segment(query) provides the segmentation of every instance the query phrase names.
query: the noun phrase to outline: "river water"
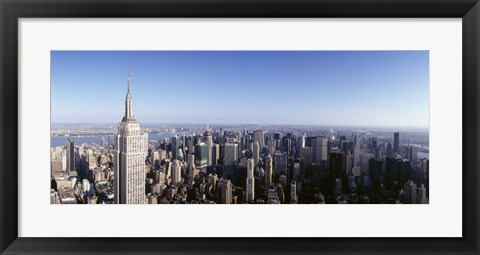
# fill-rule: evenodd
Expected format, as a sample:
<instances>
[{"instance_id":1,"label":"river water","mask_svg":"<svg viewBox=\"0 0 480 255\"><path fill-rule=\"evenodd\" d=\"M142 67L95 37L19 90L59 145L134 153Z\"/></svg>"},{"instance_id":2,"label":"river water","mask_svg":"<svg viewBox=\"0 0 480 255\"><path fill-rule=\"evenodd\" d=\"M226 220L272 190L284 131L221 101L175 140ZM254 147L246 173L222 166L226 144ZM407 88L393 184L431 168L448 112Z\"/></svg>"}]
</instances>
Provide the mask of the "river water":
<instances>
[{"instance_id":1,"label":"river water","mask_svg":"<svg viewBox=\"0 0 480 255\"><path fill-rule=\"evenodd\" d=\"M67 136L69 137L61 136L51 136L51 147L62 146L63 146L67 143L67 139L72 139L76 145L84 143L86 143L93 144L91 143L101 144L102 139L103 137L107 143L108 141L108 144L112 144L114 143L115 135L92 135L88 136L82 135L84 136ZM149 133L149 140L159 140L167 138L170 138L174 136L174 134L154 133Z\"/></svg>"}]
</instances>

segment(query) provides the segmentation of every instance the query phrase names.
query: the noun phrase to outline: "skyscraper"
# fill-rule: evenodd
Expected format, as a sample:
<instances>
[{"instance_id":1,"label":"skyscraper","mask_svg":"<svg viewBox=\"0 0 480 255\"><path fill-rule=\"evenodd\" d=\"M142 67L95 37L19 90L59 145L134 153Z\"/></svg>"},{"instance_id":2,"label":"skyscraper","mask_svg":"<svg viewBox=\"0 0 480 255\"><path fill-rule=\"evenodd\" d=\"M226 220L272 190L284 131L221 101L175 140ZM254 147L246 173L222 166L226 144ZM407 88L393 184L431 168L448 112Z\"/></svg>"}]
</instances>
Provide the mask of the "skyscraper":
<instances>
[{"instance_id":1,"label":"skyscraper","mask_svg":"<svg viewBox=\"0 0 480 255\"><path fill-rule=\"evenodd\" d=\"M264 139L265 140L264 136L264 132L261 128L260 130L255 130L253 134L254 140L255 141L257 141L260 147L261 150L265 145Z\"/></svg>"},{"instance_id":2,"label":"skyscraper","mask_svg":"<svg viewBox=\"0 0 480 255\"><path fill-rule=\"evenodd\" d=\"M306 167L307 166L310 166L312 163L312 148L310 147L304 147L303 149L302 147L301 157L301 161L305 162Z\"/></svg>"},{"instance_id":3,"label":"skyscraper","mask_svg":"<svg viewBox=\"0 0 480 255\"><path fill-rule=\"evenodd\" d=\"M417 203L420 204L426 204L426 190L423 184L421 184L420 187L417 188Z\"/></svg>"},{"instance_id":4,"label":"skyscraper","mask_svg":"<svg viewBox=\"0 0 480 255\"><path fill-rule=\"evenodd\" d=\"M238 152L237 154L238 148L238 144L236 143L225 143L224 163L225 169L226 172L231 173L233 172L234 163L238 161Z\"/></svg>"},{"instance_id":5,"label":"skyscraper","mask_svg":"<svg viewBox=\"0 0 480 255\"><path fill-rule=\"evenodd\" d=\"M300 162L296 162L294 163L293 172L293 180L296 181L298 176L300 173Z\"/></svg>"},{"instance_id":6,"label":"skyscraper","mask_svg":"<svg viewBox=\"0 0 480 255\"><path fill-rule=\"evenodd\" d=\"M254 160L252 159L248 159L247 162L247 180L246 184L247 196L247 201L250 202L254 200Z\"/></svg>"},{"instance_id":7,"label":"skyscraper","mask_svg":"<svg viewBox=\"0 0 480 255\"><path fill-rule=\"evenodd\" d=\"M331 180L335 180L335 178L345 178L345 174L342 170L342 164L343 162L342 153L338 152L332 152L331 154L330 152L329 164L328 164L330 176Z\"/></svg>"},{"instance_id":8,"label":"skyscraper","mask_svg":"<svg viewBox=\"0 0 480 255\"><path fill-rule=\"evenodd\" d=\"M213 165L212 160L213 141L211 132L207 130L204 134L204 139L207 146L207 166L211 166Z\"/></svg>"},{"instance_id":9,"label":"skyscraper","mask_svg":"<svg viewBox=\"0 0 480 255\"><path fill-rule=\"evenodd\" d=\"M393 148L395 153L400 153L399 144L399 134L400 133L396 132L394 134L394 148Z\"/></svg>"},{"instance_id":10,"label":"skyscraper","mask_svg":"<svg viewBox=\"0 0 480 255\"><path fill-rule=\"evenodd\" d=\"M122 204L145 204L145 156L145 139L144 134L141 133L140 125L134 117L132 109L132 97L130 91L130 74L128 74L128 88L125 103L125 114L118 127L118 132L116 136L116 148L118 149L119 163L119 167L116 167L116 179L119 180L119 190L116 192L119 198L115 200Z\"/></svg>"},{"instance_id":11,"label":"skyscraper","mask_svg":"<svg viewBox=\"0 0 480 255\"><path fill-rule=\"evenodd\" d=\"M413 181L409 180L405 185L404 187L405 193L406 198L405 203L410 204L415 204L418 202L417 195L417 186Z\"/></svg>"},{"instance_id":12,"label":"skyscraper","mask_svg":"<svg viewBox=\"0 0 480 255\"><path fill-rule=\"evenodd\" d=\"M373 158L371 158L369 159L368 170L368 174L372 180L372 182L374 189L378 190L380 188L382 177L383 161L381 160L377 160Z\"/></svg>"},{"instance_id":13,"label":"skyscraper","mask_svg":"<svg viewBox=\"0 0 480 255\"><path fill-rule=\"evenodd\" d=\"M68 139L67 142L67 154L66 152L67 160L67 169L68 173L69 173L75 172L75 151L74 142L72 139Z\"/></svg>"},{"instance_id":14,"label":"skyscraper","mask_svg":"<svg viewBox=\"0 0 480 255\"><path fill-rule=\"evenodd\" d=\"M359 165L360 163L360 142L359 140L358 133L355 133L354 140L354 144L353 154L354 166Z\"/></svg>"},{"instance_id":15,"label":"skyscraper","mask_svg":"<svg viewBox=\"0 0 480 255\"><path fill-rule=\"evenodd\" d=\"M195 164L197 168L203 168L207 167L208 161L208 148L207 144L206 144L202 142L202 143L197 144L195 147Z\"/></svg>"},{"instance_id":16,"label":"skyscraper","mask_svg":"<svg viewBox=\"0 0 480 255\"><path fill-rule=\"evenodd\" d=\"M287 153L287 156L290 156L292 152L292 141L291 139L287 137L283 137L282 142L282 146L281 144L282 151Z\"/></svg>"},{"instance_id":17,"label":"skyscraper","mask_svg":"<svg viewBox=\"0 0 480 255\"><path fill-rule=\"evenodd\" d=\"M345 152L347 153L343 152L343 157L342 155L343 161L342 166L344 174L345 173L351 173L352 171L352 156L350 152L350 151Z\"/></svg>"},{"instance_id":18,"label":"skyscraper","mask_svg":"<svg viewBox=\"0 0 480 255\"><path fill-rule=\"evenodd\" d=\"M315 137L311 140L312 146L312 158L313 162L321 162L319 161L327 160L327 147L328 139L325 137Z\"/></svg>"},{"instance_id":19,"label":"skyscraper","mask_svg":"<svg viewBox=\"0 0 480 255\"><path fill-rule=\"evenodd\" d=\"M297 157L300 158L301 156L302 149L305 147L305 137L306 136L302 135L298 137L296 147L297 145L296 154L297 152Z\"/></svg>"},{"instance_id":20,"label":"skyscraper","mask_svg":"<svg viewBox=\"0 0 480 255\"><path fill-rule=\"evenodd\" d=\"M291 184L290 197L290 204L297 204L298 202L298 198L296 192L296 182L292 180L290 186Z\"/></svg>"},{"instance_id":21,"label":"skyscraper","mask_svg":"<svg viewBox=\"0 0 480 255\"><path fill-rule=\"evenodd\" d=\"M279 174L287 174L287 155L286 153L282 153L278 151L274 154L274 165L275 175L276 173L278 177Z\"/></svg>"},{"instance_id":22,"label":"skyscraper","mask_svg":"<svg viewBox=\"0 0 480 255\"><path fill-rule=\"evenodd\" d=\"M213 144L212 149L212 164L215 165L217 164L219 159L220 159L220 145L218 144Z\"/></svg>"},{"instance_id":23,"label":"skyscraper","mask_svg":"<svg viewBox=\"0 0 480 255\"><path fill-rule=\"evenodd\" d=\"M419 178L422 184L427 184L426 186L428 187L428 182L429 164L429 160L425 158L419 160L420 165L419 174L420 175Z\"/></svg>"},{"instance_id":24,"label":"skyscraper","mask_svg":"<svg viewBox=\"0 0 480 255\"><path fill-rule=\"evenodd\" d=\"M172 184L176 185L177 184L181 182L181 164L179 160L174 160L172 164L171 170L172 172Z\"/></svg>"},{"instance_id":25,"label":"skyscraper","mask_svg":"<svg viewBox=\"0 0 480 255\"><path fill-rule=\"evenodd\" d=\"M386 156L389 157L393 156L393 151L391 143L388 143L386 150Z\"/></svg>"},{"instance_id":26,"label":"skyscraper","mask_svg":"<svg viewBox=\"0 0 480 255\"><path fill-rule=\"evenodd\" d=\"M257 165L259 161L260 150L259 143L256 141L254 141L253 146L253 153L254 167L257 166Z\"/></svg>"},{"instance_id":27,"label":"skyscraper","mask_svg":"<svg viewBox=\"0 0 480 255\"><path fill-rule=\"evenodd\" d=\"M231 181L222 177L218 182L218 187L220 195L220 203L223 204L231 204L232 202L232 195L233 187Z\"/></svg>"},{"instance_id":28,"label":"skyscraper","mask_svg":"<svg viewBox=\"0 0 480 255\"><path fill-rule=\"evenodd\" d=\"M182 148L182 139L176 135L174 136L176 137L172 137L171 150L173 160L174 159L179 159L178 149L181 148Z\"/></svg>"},{"instance_id":29,"label":"skyscraper","mask_svg":"<svg viewBox=\"0 0 480 255\"><path fill-rule=\"evenodd\" d=\"M268 190L273 184L272 180L273 170L273 161L271 156L269 154L266 159L265 166L265 190L269 191Z\"/></svg>"}]
</instances>

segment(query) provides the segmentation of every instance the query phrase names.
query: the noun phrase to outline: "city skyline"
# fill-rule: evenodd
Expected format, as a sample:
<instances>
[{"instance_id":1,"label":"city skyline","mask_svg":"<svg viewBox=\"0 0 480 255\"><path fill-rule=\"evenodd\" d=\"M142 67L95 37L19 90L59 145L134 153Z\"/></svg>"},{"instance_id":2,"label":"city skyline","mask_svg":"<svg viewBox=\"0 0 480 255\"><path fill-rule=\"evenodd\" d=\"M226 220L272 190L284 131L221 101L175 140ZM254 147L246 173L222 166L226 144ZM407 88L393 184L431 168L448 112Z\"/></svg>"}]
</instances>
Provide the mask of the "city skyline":
<instances>
[{"instance_id":1,"label":"city skyline","mask_svg":"<svg viewBox=\"0 0 480 255\"><path fill-rule=\"evenodd\" d=\"M118 116L122 115L117 106L123 100L128 64L132 69L132 92L134 96L136 116L141 123L249 124L270 125L276 124L297 125L428 129L429 118L428 95L428 51L260 51L233 51L130 52L52 51L52 89L51 121L58 123L83 123L118 122ZM77 103L68 103L77 98L77 90L86 92L86 97ZM349 77L341 76L347 72Z\"/></svg>"},{"instance_id":2,"label":"city skyline","mask_svg":"<svg viewBox=\"0 0 480 255\"><path fill-rule=\"evenodd\" d=\"M50 204L287 204L429 204L429 132L409 132L404 136L397 130L393 132L393 141L389 131L376 130L340 129L299 125L307 117L312 119L336 116L340 119L349 118L337 110L343 105L348 113L365 121L392 119L405 121L406 106L417 104L402 102L400 111L392 111L398 104L387 95L374 95L385 100L380 102L389 110L386 116L377 115L384 108L371 103L372 109L361 109L366 104L347 101L349 93L354 92L359 81L347 88L330 89L331 97L323 97L324 101L333 100L334 109L319 105L318 87L310 88L311 100L304 92L293 96L280 83L273 91L278 98L267 97L272 94L258 89L246 89L248 96L239 98L237 90L222 89L218 100L215 88L200 88L205 96L199 96L196 90L185 89L160 98L159 106L152 108L150 112L174 116L194 122L199 117L206 126L181 125L177 127L144 128L141 123L145 110L137 111L136 102L144 106L157 103L142 94L136 101L129 66L123 104L117 104L123 108L123 116L118 124L116 133L111 141L112 126L60 126L51 130L50 168ZM79 88L86 97L77 105L68 100L69 92L60 97L52 91L52 109L66 109L68 116L81 121L83 113L90 119L110 113L107 105L111 105L117 88L99 87L108 90L107 94L97 93L90 84ZM232 54L238 60L243 53L251 62L253 56L262 54L285 57L290 54L296 55L304 52L239 52L208 52L213 55ZM252 125L208 125L210 114L215 120L227 117L230 122L236 123L261 117L265 122ZM162 108L163 98L173 99L175 103L170 107ZM85 135L101 139L90 139L76 144L75 139ZM55 100L67 100L63 108L53 105ZM282 118L296 124L273 125ZM53 145L54 138L66 139L67 143ZM419 96L421 89L413 89L408 93ZM363 90L377 91L379 87L367 86ZM272 56L257 59L271 63ZM95 95L102 95L100 102L94 99ZM282 74L274 68L272 75ZM76 77L70 73L63 72L65 76ZM387 91L395 94L394 86ZM91 111L86 108L92 105L96 108ZM353 93L354 100L361 95ZM319 116L315 109L322 109ZM418 100L419 105L427 100ZM152 91L159 88L152 85ZM308 52L314 55L320 52Z\"/></svg>"}]
</instances>

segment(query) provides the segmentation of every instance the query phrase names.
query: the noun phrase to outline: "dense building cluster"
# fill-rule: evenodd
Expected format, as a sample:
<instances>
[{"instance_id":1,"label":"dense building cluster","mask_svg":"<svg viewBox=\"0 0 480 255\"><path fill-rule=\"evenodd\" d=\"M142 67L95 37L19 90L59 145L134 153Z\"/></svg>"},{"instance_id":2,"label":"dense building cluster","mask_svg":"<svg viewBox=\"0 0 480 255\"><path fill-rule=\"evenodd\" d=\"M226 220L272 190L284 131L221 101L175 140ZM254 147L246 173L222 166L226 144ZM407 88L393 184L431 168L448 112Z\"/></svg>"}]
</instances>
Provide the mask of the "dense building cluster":
<instances>
[{"instance_id":1,"label":"dense building cluster","mask_svg":"<svg viewBox=\"0 0 480 255\"><path fill-rule=\"evenodd\" d=\"M345 136L314 136L296 135L292 132L284 134L277 132L266 132L262 129L251 131L207 131L202 135L185 135L181 137L174 137L169 141L151 142L147 164L151 170L146 174L148 203L161 203L317 203L428 203L428 158L417 158L416 147L400 145L398 132L394 134L393 148L390 142L380 142L375 138L362 136L357 133L352 134L350 140Z\"/></svg>"},{"instance_id":2,"label":"dense building cluster","mask_svg":"<svg viewBox=\"0 0 480 255\"><path fill-rule=\"evenodd\" d=\"M157 141L142 141L146 149L142 154L142 196L146 203L304 203L428 203L429 159L416 157L421 147L400 143L399 133L394 133L393 137L387 138L351 132L350 136L346 135L337 136L339 132L324 131L329 135L319 136L307 136L303 133L266 131L262 129L250 131L245 129L237 131L219 129L206 131L202 134L187 134ZM73 140L68 140L66 146L52 148L52 192L59 201L53 199L51 203L114 203L115 169L114 163L118 153L114 145L83 144L75 147Z\"/></svg>"}]
</instances>

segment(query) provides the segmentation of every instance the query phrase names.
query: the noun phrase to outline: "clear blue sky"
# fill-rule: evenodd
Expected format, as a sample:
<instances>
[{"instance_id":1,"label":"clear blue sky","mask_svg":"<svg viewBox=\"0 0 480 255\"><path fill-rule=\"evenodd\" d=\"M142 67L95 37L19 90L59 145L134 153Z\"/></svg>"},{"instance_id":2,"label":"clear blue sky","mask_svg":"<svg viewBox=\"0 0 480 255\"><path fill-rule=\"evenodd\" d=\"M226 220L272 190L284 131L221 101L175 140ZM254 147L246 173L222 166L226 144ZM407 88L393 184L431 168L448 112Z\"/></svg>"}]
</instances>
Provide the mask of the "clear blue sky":
<instances>
[{"instance_id":1,"label":"clear blue sky","mask_svg":"<svg viewBox=\"0 0 480 255\"><path fill-rule=\"evenodd\" d=\"M139 122L178 123L303 124L355 126L400 127L429 128L429 51L51 51L51 122L120 122L124 114L124 103L127 86L127 72L129 64L131 69L131 85L134 115Z\"/></svg>"}]
</instances>

